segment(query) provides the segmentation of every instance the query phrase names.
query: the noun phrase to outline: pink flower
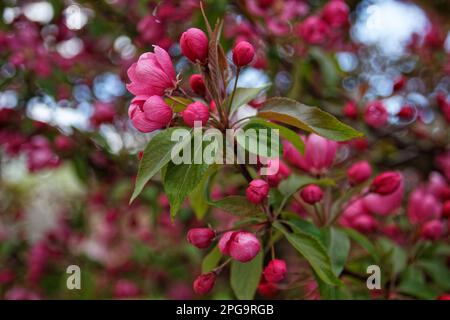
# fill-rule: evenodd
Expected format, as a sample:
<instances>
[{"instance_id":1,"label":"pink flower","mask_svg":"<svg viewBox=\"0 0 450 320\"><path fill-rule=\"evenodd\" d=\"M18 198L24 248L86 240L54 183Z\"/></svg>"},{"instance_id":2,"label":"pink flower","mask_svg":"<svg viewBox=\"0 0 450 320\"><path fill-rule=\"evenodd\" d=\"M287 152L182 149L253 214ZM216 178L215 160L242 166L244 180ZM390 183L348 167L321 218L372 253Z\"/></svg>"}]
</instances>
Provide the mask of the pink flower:
<instances>
[{"instance_id":1,"label":"pink flower","mask_svg":"<svg viewBox=\"0 0 450 320\"><path fill-rule=\"evenodd\" d=\"M303 139L305 143L305 152L303 156L289 143L284 143L284 157L294 165L314 175L323 174L332 166L336 153L338 145L337 142L326 139L316 134L310 134L309 136Z\"/></svg>"},{"instance_id":2,"label":"pink flower","mask_svg":"<svg viewBox=\"0 0 450 320\"><path fill-rule=\"evenodd\" d=\"M344 26L348 23L349 9L347 5L344 1L340 0L332 0L327 3L323 9L322 14L323 19L333 28L338 28Z\"/></svg>"},{"instance_id":3,"label":"pink flower","mask_svg":"<svg viewBox=\"0 0 450 320\"><path fill-rule=\"evenodd\" d=\"M267 282L278 282L285 278L287 269L285 261L280 259L274 259L269 262L269 263L265 268L263 274Z\"/></svg>"},{"instance_id":4,"label":"pink flower","mask_svg":"<svg viewBox=\"0 0 450 320\"><path fill-rule=\"evenodd\" d=\"M343 109L344 115L349 118L352 119L356 119L358 116L358 109L356 103L352 101L348 101L345 105Z\"/></svg>"},{"instance_id":5,"label":"pink flower","mask_svg":"<svg viewBox=\"0 0 450 320\"><path fill-rule=\"evenodd\" d=\"M450 200L446 200L448 201L445 201L442 207L442 217L445 218L450 219Z\"/></svg>"},{"instance_id":6,"label":"pink flower","mask_svg":"<svg viewBox=\"0 0 450 320\"><path fill-rule=\"evenodd\" d=\"M443 234L444 228L442 221L436 219L426 222L421 228L421 236L426 239L434 241L439 239Z\"/></svg>"},{"instance_id":7,"label":"pink flower","mask_svg":"<svg viewBox=\"0 0 450 320\"><path fill-rule=\"evenodd\" d=\"M402 176L397 172L384 172L375 177L370 187L370 191L382 195L387 195L395 192L400 185L402 180Z\"/></svg>"},{"instance_id":8,"label":"pink flower","mask_svg":"<svg viewBox=\"0 0 450 320\"><path fill-rule=\"evenodd\" d=\"M396 210L400 207L402 202L404 191L404 184L403 179L400 175L401 178L400 183L397 189L393 193L386 195L382 195L374 193L370 193L363 198L363 202L366 209L372 213L382 215L384 216L390 214Z\"/></svg>"},{"instance_id":9,"label":"pink flower","mask_svg":"<svg viewBox=\"0 0 450 320\"><path fill-rule=\"evenodd\" d=\"M5 292L5 297L4 295L5 300L40 300L40 299L39 295L25 288L21 287L14 287Z\"/></svg>"},{"instance_id":10,"label":"pink flower","mask_svg":"<svg viewBox=\"0 0 450 320\"><path fill-rule=\"evenodd\" d=\"M182 52L190 61L195 62L199 61L200 63L204 63L208 56L208 39L205 33L201 30L197 28L190 28L183 33L180 39L180 45Z\"/></svg>"},{"instance_id":11,"label":"pink flower","mask_svg":"<svg viewBox=\"0 0 450 320\"><path fill-rule=\"evenodd\" d=\"M330 31L328 26L320 17L316 16L310 16L297 27L297 32L300 38L309 44L315 45L319 45L324 43L327 39L329 31Z\"/></svg>"},{"instance_id":12,"label":"pink flower","mask_svg":"<svg viewBox=\"0 0 450 320\"><path fill-rule=\"evenodd\" d=\"M190 77L189 82L190 86L194 93L195 93L200 96L204 96L206 91L206 89L204 81L202 75L198 74L194 74Z\"/></svg>"},{"instance_id":13,"label":"pink flower","mask_svg":"<svg viewBox=\"0 0 450 320\"><path fill-rule=\"evenodd\" d=\"M193 289L196 294L203 295L208 293L211 291L215 284L216 278L216 274L212 272L209 273L200 275L200 276L196 278L193 284Z\"/></svg>"},{"instance_id":14,"label":"pink flower","mask_svg":"<svg viewBox=\"0 0 450 320\"><path fill-rule=\"evenodd\" d=\"M269 186L267 182L263 180L259 179L256 179L251 181L247 189L246 190L246 196L249 201L253 203L257 204L264 200L267 196L269 192Z\"/></svg>"},{"instance_id":15,"label":"pink flower","mask_svg":"<svg viewBox=\"0 0 450 320\"><path fill-rule=\"evenodd\" d=\"M117 281L117 282L114 287L113 294L115 298L132 298L136 297L140 295L140 290L138 286L135 283L128 280L120 279L122 280Z\"/></svg>"},{"instance_id":16,"label":"pink flower","mask_svg":"<svg viewBox=\"0 0 450 320\"><path fill-rule=\"evenodd\" d=\"M248 42L246 41L241 41L233 48L232 52L233 51L232 55L234 64L238 67L242 67L250 63L253 59L255 54L253 46Z\"/></svg>"},{"instance_id":17,"label":"pink flower","mask_svg":"<svg viewBox=\"0 0 450 320\"><path fill-rule=\"evenodd\" d=\"M145 97L139 96L132 100L128 113L132 123L136 129L142 132L151 132L166 127L172 119L173 113L172 109L168 106L162 98L158 96L152 96L145 100Z\"/></svg>"},{"instance_id":18,"label":"pink flower","mask_svg":"<svg viewBox=\"0 0 450 320\"><path fill-rule=\"evenodd\" d=\"M364 112L364 119L366 123L370 126L374 128L379 128L386 124L386 123L388 119L388 114L382 102L378 100L371 102L367 104Z\"/></svg>"},{"instance_id":19,"label":"pink flower","mask_svg":"<svg viewBox=\"0 0 450 320\"><path fill-rule=\"evenodd\" d=\"M442 206L439 200L432 194L426 191L423 187L419 187L412 192L409 199L407 210L408 218L411 224L421 224L429 220L439 218L442 210Z\"/></svg>"},{"instance_id":20,"label":"pink flower","mask_svg":"<svg viewBox=\"0 0 450 320\"><path fill-rule=\"evenodd\" d=\"M215 232L212 229L208 228L194 228L189 230L187 237L188 242L197 247L201 249L209 247L213 240L215 236Z\"/></svg>"},{"instance_id":21,"label":"pink flower","mask_svg":"<svg viewBox=\"0 0 450 320\"><path fill-rule=\"evenodd\" d=\"M55 139L54 143L56 148L61 151L67 151L71 149L73 145L73 141L68 137L64 135L58 135Z\"/></svg>"},{"instance_id":22,"label":"pink flower","mask_svg":"<svg viewBox=\"0 0 450 320\"><path fill-rule=\"evenodd\" d=\"M148 97L155 95L162 96L166 90L175 88L177 83L175 73L170 56L165 50L158 46L154 46L154 53L146 52L139 57L138 62L131 65L127 72L131 83L127 84L127 88L133 95Z\"/></svg>"},{"instance_id":23,"label":"pink flower","mask_svg":"<svg viewBox=\"0 0 450 320\"><path fill-rule=\"evenodd\" d=\"M356 216L352 222L352 227L363 233L370 233L376 231L378 224L376 220L370 215L366 214L362 214L357 216Z\"/></svg>"},{"instance_id":24,"label":"pink flower","mask_svg":"<svg viewBox=\"0 0 450 320\"><path fill-rule=\"evenodd\" d=\"M247 262L251 260L259 253L260 249L260 243L258 239L251 233L242 231L229 231L224 234L220 240L218 244L220 250L224 255L228 255L237 260L241 262Z\"/></svg>"},{"instance_id":25,"label":"pink flower","mask_svg":"<svg viewBox=\"0 0 450 320\"><path fill-rule=\"evenodd\" d=\"M198 101L197 101L188 105L184 111L183 110L182 115L184 122L189 126L194 128L195 122L200 122L203 127L207 122L209 118L210 113L208 107L202 103Z\"/></svg>"},{"instance_id":26,"label":"pink flower","mask_svg":"<svg viewBox=\"0 0 450 320\"><path fill-rule=\"evenodd\" d=\"M91 117L90 120L91 124L95 127L97 127L102 124L105 123L109 123L113 122L116 112L113 105L109 103L97 102L94 106L94 112Z\"/></svg>"},{"instance_id":27,"label":"pink flower","mask_svg":"<svg viewBox=\"0 0 450 320\"><path fill-rule=\"evenodd\" d=\"M304 187L300 193L301 198L307 203L311 205L312 205L322 200L323 196L323 192L319 186L312 184L305 187Z\"/></svg>"},{"instance_id":28,"label":"pink flower","mask_svg":"<svg viewBox=\"0 0 450 320\"><path fill-rule=\"evenodd\" d=\"M414 117L415 113L415 108L409 105L404 105L404 107L403 105L397 114L396 114L400 119L405 120L410 120Z\"/></svg>"},{"instance_id":29,"label":"pink flower","mask_svg":"<svg viewBox=\"0 0 450 320\"><path fill-rule=\"evenodd\" d=\"M277 187L278 185L282 180L288 178L291 173L291 171L289 167L283 162L278 159L270 159L267 163L266 169L268 174L267 175L267 181L270 187Z\"/></svg>"},{"instance_id":30,"label":"pink flower","mask_svg":"<svg viewBox=\"0 0 450 320\"><path fill-rule=\"evenodd\" d=\"M273 297L278 293L278 289L275 283L271 282L260 282L258 286L258 293L262 296L267 298L271 298Z\"/></svg>"},{"instance_id":31,"label":"pink flower","mask_svg":"<svg viewBox=\"0 0 450 320\"><path fill-rule=\"evenodd\" d=\"M347 176L350 184L354 186L363 182L364 182L371 177L372 171L370 164L366 161L365 160L354 163L347 171Z\"/></svg>"}]
</instances>

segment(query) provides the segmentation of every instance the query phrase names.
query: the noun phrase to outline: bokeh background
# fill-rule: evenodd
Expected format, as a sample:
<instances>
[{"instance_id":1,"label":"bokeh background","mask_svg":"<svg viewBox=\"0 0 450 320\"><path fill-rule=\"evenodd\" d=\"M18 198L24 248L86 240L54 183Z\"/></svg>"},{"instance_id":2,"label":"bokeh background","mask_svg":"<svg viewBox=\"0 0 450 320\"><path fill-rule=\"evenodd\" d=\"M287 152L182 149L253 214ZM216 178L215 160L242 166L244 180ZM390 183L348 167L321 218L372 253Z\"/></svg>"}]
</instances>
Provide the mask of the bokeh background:
<instances>
[{"instance_id":1,"label":"bokeh background","mask_svg":"<svg viewBox=\"0 0 450 320\"><path fill-rule=\"evenodd\" d=\"M139 152L152 135L137 132L130 123L127 112L130 95L124 86L128 82L126 71L142 52L151 51L154 43L167 49L173 58L177 72L190 73L192 67L181 54L178 42L180 34L190 26L204 28L197 0L85 0L20 1L2 0L0 4L0 299L65 299L120 298L185 299L198 298L192 293L191 284L199 270L204 253L187 244L185 237L187 229L198 224L188 203L172 224L168 212L168 203L157 180L150 183L138 200L131 207L128 202L137 170ZM249 0L235 1L205 1L207 15L211 22L220 17L226 18L222 44L227 52L238 39L250 40L257 49L257 59L239 78L239 86L256 87L273 82L270 94L287 96L312 105L318 105L367 134L367 140L355 141L360 156L370 160L379 169L401 169L406 173L408 192L434 171L439 169L443 177L450 178L450 162L447 156L449 110L439 106L439 96L445 105L450 87L450 4L447 0L423 1L368 0L346 2L350 9L349 24L322 45L306 45L296 33L296 25L322 8L328 2L317 0L265 1L277 8L264 19L256 8L264 1ZM374 99L382 100L388 112L388 126L373 131L361 118L348 118L343 108L348 101L356 101L359 107ZM317 298L312 282L279 293L278 298ZM82 290L68 290L66 268L71 264L79 265L82 272ZM240 192L240 178L230 178L216 185L212 191L215 196ZM228 299L234 297L225 276L220 278L211 297ZM225 213L210 209L208 221L229 219ZM411 117L399 117L398 112L406 103L414 109ZM362 289L354 291L352 298L378 298ZM277 15L289 5L296 9L289 20ZM343 163L353 155L348 148L341 148L340 158ZM402 74L407 80L400 92L394 87ZM434 290L426 298L445 292L446 287ZM403 298L418 298L410 290ZM448 237L442 240L444 250L448 250Z\"/></svg>"}]
</instances>

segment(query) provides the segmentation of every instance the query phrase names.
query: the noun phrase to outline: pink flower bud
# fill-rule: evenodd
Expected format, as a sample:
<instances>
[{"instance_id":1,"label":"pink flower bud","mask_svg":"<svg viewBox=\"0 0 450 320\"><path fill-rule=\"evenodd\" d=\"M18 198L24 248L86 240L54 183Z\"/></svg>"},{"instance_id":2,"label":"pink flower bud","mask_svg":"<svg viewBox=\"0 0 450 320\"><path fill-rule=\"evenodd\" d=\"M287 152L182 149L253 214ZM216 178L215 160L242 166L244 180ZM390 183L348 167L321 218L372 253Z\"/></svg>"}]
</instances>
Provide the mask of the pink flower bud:
<instances>
[{"instance_id":1,"label":"pink flower bud","mask_svg":"<svg viewBox=\"0 0 450 320\"><path fill-rule=\"evenodd\" d=\"M206 91L206 89L204 81L202 75L198 74L194 74L190 77L189 82L191 88L194 92L195 93L200 96L204 96Z\"/></svg>"},{"instance_id":2,"label":"pink flower bud","mask_svg":"<svg viewBox=\"0 0 450 320\"><path fill-rule=\"evenodd\" d=\"M278 292L278 288L277 288L276 284L275 284L271 282L261 282L258 286L258 293L262 296L267 298L271 298L275 296Z\"/></svg>"},{"instance_id":3,"label":"pink flower bud","mask_svg":"<svg viewBox=\"0 0 450 320\"><path fill-rule=\"evenodd\" d=\"M340 0L332 0L327 3L323 9L322 14L323 19L333 28L338 28L344 26L348 23L349 9L347 5L344 1Z\"/></svg>"},{"instance_id":4,"label":"pink flower bud","mask_svg":"<svg viewBox=\"0 0 450 320\"><path fill-rule=\"evenodd\" d=\"M450 219L450 200L448 200L444 202L442 209L442 217L449 219Z\"/></svg>"},{"instance_id":5,"label":"pink flower bud","mask_svg":"<svg viewBox=\"0 0 450 320\"><path fill-rule=\"evenodd\" d=\"M209 111L207 106L202 103L197 101L192 103L186 107L186 109L182 112L182 116L184 121L188 126L193 127L194 127L194 122L199 121L197 122L201 122L202 126L205 125L209 118Z\"/></svg>"},{"instance_id":6,"label":"pink flower bud","mask_svg":"<svg viewBox=\"0 0 450 320\"><path fill-rule=\"evenodd\" d=\"M395 92L399 91L403 89L406 83L406 78L404 76L400 76L396 78L393 85L393 91Z\"/></svg>"},{"instance_id":7,"label":"pink flower bud","mask_svg":"<svg viewBox=\"0 0 450 320\"><path fill-rule=\"evenodd\" d=\"M399 186L400 186L402 179L401 175L397 172L385 172L378 175L373 181L370 187L370 191L382 195L387 195L392 193L396 191Z\"/></svg>"},{"instance_id":8,"label":"pink flower bud","mask_svg":"<svg viewBox=\"0 0 450 320\"><path fill-rule=\"evenodd\" d=\"M64 135L58 135L55 139L54 143L55 143L56 148L61 151L68 151L72 148L73 144L72 140L68 137Z\"/></svg>"},{"instance_id":9,"label":"pink flower bud","mask_svg":"<svg viewBox=\"0 0 450 320\"><path fill-rule=\"evenodd\" d=\"M363 160L358 162L354 164L347 170L347 174L349 182L353 186L361 183L367 181L365 180L369 179L372 173L372 170L370 165L367 161Z\"/></svg>"},{"instance_id":10,"label":"pink flower bud","mask_svg":"<svg viewBox=\"0 0 450 320\"><path fill-rule=\"evenodd\" d=\"M398 117L403 120L409 120L413 118L415 114L415 108L409 105L403 105L400 110L397 114Z\"/></svg>"},{"instance_id":11,"label":"pink flower bud","mask_svg":"<svg viewBox=\"0 0 450 320\"><path fill-rule=\"evenodd\" d=\"M203 295L208 293L211 291L215 284L216 278L216 274L213 272L211 272L206 274L202 274L196 278L193 284L193 289L196 294Z\"/></svg>"},{"instance_id":12,"label":"pink flower bud","mask_svg":"<svg viewBox=\"0 0 450 320\"><path fill-rule=\"evenodd\" d=\"M438 295L437 300L450 300L450 294L443 294L439 296Z\"/></svg>"},{"instance_id":13,"label":"pink flower bud","mask_svg":"<svg viewBox=\"0 0 450 320\"><path fill-rule=\"evenodd\" d=\"M182 52L190 61L195 62L205 63L208 56L208 39L205 33L201 30L197 28L190 28L183 33L180 39L180 45Z\"/></svg>"},{"instance_id":14,"label":"pink flower bud","mask_svg":"<svg viewBox=\"0 0 450 320\"><path fill-rule=\"evenodd\" d=\"M368 103L367 105L364 112L364 119L366 123L370 126L374 128L379 128L386 124L386 123L388 119L388 114L382 102L378 100Z\"/></svg>"},{"instance_id":15,"label":"pink flower bud","mask_svg":"<svg viewBox=\"0 0 450 320\"><path fill-rule=\"evenodd\" d=\"M121 279L123 280L120 280L115 284L113 294L115 298L131 298L139 296L140 292L140 290L137 285L133 282L126 280Z\"/></svg>"},{"instance_id":16,"label":"pink flower bud","mask_svg":"<svg viewBox=\"0 0 450 320\"><path fill-rule=\"evenodd\" d=\"M411 192L408 203L407 212L408 218L411 224L421 224L425 222L430 220L439 218L441 214L442 210L442 206L440 201L432 194L422 187L419 187Z\"/></svg>"},{"instance_id":17,"label":"pink flower bud","mask_svg":"<svg viewBox=\"0 0 450 320\"><path fill-rule=\"evenodd\" d=\"M243 262L247 262L251 260L259 253L260 249L260 243L258 239L251 233L242 231L229 231L224 234L220 240L218 245L221 252L225 255L229 255L236 260Z\"/></svg>"},{"instance_id":18,"label":"pink flower bud","mask_svg":"<svg viewBox=\"0 0 450 320\"><path fill-rule=\"evenodd\" d=\"M169 124L172 119L173 113L172 109L166 104L162 97L158 96L152 96L145 101L137 97L133 99L128 111L131 121L135 128L142 132L151 132L165 127Z\"/></svg>"},{"instance_id":19,"label":"pink flower bud","mask_svg":"<svg viewBox=\"0 0 450 320\"><path fill-rule=\"evenodd\" d=\"M234 64L238 67L242 67L251 63L255 55L253 46L248 42L246 41L240 41L233 49L232 55Z\"/></svg>"},{"instance_id":20,"label":"pink flower bud","mask_svg":"<svg viewBox=\"0 0 450 320\"><path fill-rule=\"evenodd\" d=\"M298 26L297 31L299 37L309 44L316 45L323 44L327 39L330 31L329 27L320 17L316 16L310 16L305 20Z\"/></svg>"},{"instance_id":21,"label":"pink flower bud","mask_svg":"<svg viewBox=\"0 0 450 320\"><path fill-rule=\"evenodd\" d=\"M213 240L215 236L215 233L212 229L208 228L194 228L189 230L187 237L188 242L197 247L201 249L209 247Z\"/></svg>"},{"instance_id":22,"label":"pink flower bud","mask_svg":"<svg viewBox=\"0 0 450 320\"><path fill-rule=\"evenodd\" d=\"M358 115L358 109L355 102L351 101L350 101L346 103L343 110L344 114L347 118L354 119L356 119Z\"/></svg>"},{"instance_id":23,"label":"pink flower bud","mask_svg":"<svg viewBox=\"0 0 450 320\"><path fill-rule=\"evenodd\" d=\"M284 279L287 270L286 263L284 260L276 259L272 259L265 268L263 273L264 277L267 281L268 282L278 282Z\"/></svg>"},{"instance_id":24,"label":"pink flower bud","mask_svg":"<svg viewBox=\"0 0 450 320\"><path fill-rule=\"evenodd\" d=\"M269 192L269 186L267 182L263 180L259 179L254 179L256 180L251 181L248 188L246 190L246 196L249 201L256 204L262 202L267 196Z\"/></svg>"},{"instance_id":25,"label":"pink flower bud","mask_svg":"<svg viewBox=\"0 0 450 320\"><path fill-rule=\"evenodd\" d=\"M367 233L374 232L377 228L378 225L376 220L371 216L367 214L360 214L353 219L352 223L352 227L363 233Z\"/></svg>"},{"instance_id":26,"label":"pink flower bud","mask_svg":"<svg viewBox=\"0 0 450 320\"><path fill-rule=\"evenodd\" d=\"M307 203L312 205L322 200L323 196L323 192L319 186L312 184L303 188L300 194L301 198Z\"/></svg>"},{"instance_id":27,"label":"pink flower bud","mask_svg":"<svg viewBox=\"0 0 450 320\"><path fill-rule=\"evenodd\" d=\"M444 228L442 221L436 219L427 222L422 226L421 230L421 234L423 238L434 241L439 239L443 234Z\"/></svg>"}]
</instances>

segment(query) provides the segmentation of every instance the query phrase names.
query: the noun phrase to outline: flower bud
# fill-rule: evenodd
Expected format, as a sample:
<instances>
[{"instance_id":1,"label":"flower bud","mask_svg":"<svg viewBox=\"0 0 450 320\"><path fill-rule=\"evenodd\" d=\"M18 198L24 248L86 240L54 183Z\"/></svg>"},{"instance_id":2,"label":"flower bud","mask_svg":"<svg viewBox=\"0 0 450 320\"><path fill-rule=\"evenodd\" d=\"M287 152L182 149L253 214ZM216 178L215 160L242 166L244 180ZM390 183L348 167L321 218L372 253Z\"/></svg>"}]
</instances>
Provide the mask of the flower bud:
<instances>
[{"instance_id":1,"label":"flower bud","mask_svg":"<svg viewBox=\"0 0 450 320\"><path fill-rule=\"evenodd\" d=\"M301 193L300 194L301 198L307 203L312 205L322 200L323 196L323 192L319 186L312 184L311 184L302 189Z\"/></svg>"},{"instance_id":2,"label":"flower bud","mask_svg":"<svg viewBox=\"0 0 450 320\"><path fill-rule=\"evenodd\" d=\"M264 277L267 281L268 282L277 282L281 281L285 277L287 269L286 266L286 262L283 260L278 259L274 259L269 262L269 263L265 268L263 273Z\"/></svg>"},{"instance_id":3,"label":"flower bud","mask_svg":"<svg viewBox=\"0 0 450 320\"><path fill-rule=\"evenodd\" d=\"M450 294L443 294L439 296L438 295L437 300L450 300Z\"/></svg>"},{"instance_id":4,"label":"flower bud","mask_svg":"<svg viewBox=\"0 0 450 320\"><path fill-rule=\"evenodd\" d=\"M377 228L377 222L371 215L365 214L360 214L354 218L352 222L352 226L359 231L363 233L367 233L374 232Z\"/></svg>"},{"instance_id":5,"label":"flower bud","mask_svg":"<svg viewBox=\"0 0 450 320\"><path fill-rule=\"evenodd\" d=\"M258 293L262 296L267 298L271 298L275 296L278 292L278 288L277 288L276 284L269 282L260 282L260 284L258 286Z\"/></svg>"},{"instance_id":6,"label":"flower bud","mask_svg":"<svg viewBox=\"0 0 450 320\"><path fill-rule=\"evenodd\" d=\"M215 236L215 232L212 229L208 228L193 228L188 231L187 237L187 241L198 248L202 249L205 248L209 247L213 240Z\"/></svg>"},{"instance_id":7,"label":"flower bud","mask_svg":"<svg viewBox=\"0 0 450 320\"><path fill-rule=\"evenodd\" d=\"M394 81L393 87L393 91L395 92L399 91L403 89L406 83L406 78L403 76L398 76Z\"/></svg>"},{"instance_id":8,"label":"flower bud","mask_svg":"<svg viewBox=\"0 0 450 320\"><path fill-rule=\"evenodd\" d=\"M192 103L186 107L186 109L182 112L182 116L185 123L191 127L194 127L194 125L196 121L201 122L202 125L205 125L209 118L209 111L207 106L202 103L197 101Z\"/></svg>"},{"instance_id":9,"label":"flower bud","mask_svg":"<svg viewBox=\"0 0 450 320\"><path fill-rule=\"evenodd\" d=\"M403 120L409 120L413 118L415 113L414 109L415 108L409 105L403 105L397 114L398 117Z\"/></svg>"},{"instance_id":10,"label":"flower bud","mask_svg":"<svg viewBox=\"0 0 450 320\"><path fill-rule=\"evenodd\" d=\"M370 187L370 191L382 195L387 195L392 193L397 190L400 185L402 179L400 174L397 172L385 172L378 175L373 181Z\"/></svg>"},{"instance_id":11,"label":"flower bud","mask_svg":"<svg viewBox=\"0 0 450 320\"><path fill-rule=\"evenodd\" d=\"M442 209L442 215L445 219L446 218L450 219L450 200L448 200L444 202Z\"/></svg>"},{"instance_id":12,"label":"flower bud","mask_svg":"<svg viewBox=\"0 0 450 320\"><path fill-rule=\"evenodd\" d=\"M253 61L254 55L254 49L252 45L248 42L246 41L241 41L233 47L233 51L232 55L234 64L238 67L242 67L248 64Z\"/></svg>"},{"instance_id":13,"label":"flower bud","mask_svg":"<svg viewBox=\"0 0 450 320\"><path fill-rule=\"evenodd\" d=\"M224 234L220 240L218 245L221 252L225 255L229 255L236 260L243 262L247 262L251 260L259 253L260 249L260 243L258 239L251 233L242 231L229 231Z\"/></svg>"},{"instance_id":14,"label":"flower bud","mask_svg":"<svg viewBox=\"0 0 450 320\"><path fill-rule=\"evenodd\" d=\"M198 74L194 74L190 77L189 82L191 88L194 92L195 93L200 96L204 96L206 91L206 89L204 81L202 75Z\"/></svg>"},{"instance_id":15,"label":"flower bud","mask_svg":"<svg viewBox=\"0 0 450 320\"><path fill-rule=\"evenodd\" d=\"M138 286L133 282L126 280L122 279L117 282L114 287L114 291L113 294L115 298L130 298L139 296L140 292L140 290Z\"/></svg>"},{"instance_id":16,"label":"flower bud","mask_svg":"<svg viewBox=\"0 0 450 320\"><path fill-rule=\"evenodd\" d=\"M370 126L374 128L379 128L383 126L387 122L388 118L388 114L382 102L378 100L368 103L367 105L364 112L364 119L366 123Z\"/></svg>"},{"instance_id":17,"label":"flower bud","mask_svg":"<svg viewBox=\"0 0 450 320\"><path fill-rule=\"evenodd\" d=\"M443 234L444 227L442 222L439 220L435 219L427 222L422 226L421 230L421 234L423 238L434 241L434 240L438 240Z\"/></svg>"},{"instance_id":18,"label":"flower bud","mask_svg":"<svg viewBox=\"0 0 450 320\"><path fill-rule=\"evenodd\" d=\"M193 289L196 294L203 295L208 293L211 291L215 284L216 278L216 274L213 272L211 272L206 274L202 274L196 278L193 284Z\"/></svg>"},{"instance_id":19,"label":"flower bud","mask_svg":"<svg viewBox=\"0 0 450 320\"><path fill-rule=\"evenodd\" d=\"M347 5L344 1L338 0L334 0L328 2L324 7L322 13L323 18L330 26L334 28L338 28L344 26L348 23L349 9Z\"/></svg>"},{"instance_id":20,"label":"flower bud","mask_svg":"<svg viewBox=\"0 0 450 320\"><path fill-rule=\"evenodd\" d=\"M269 192L269 186L267 182L263 180L259 179L254 179L256 180L251 181L248 188L246 190L246 196L249 201L253 203L257 204L263 201L267 196Z\"/></svg>"},{"instance_id":21,"label":"flower bud","mask_svg":"<svg viewBox=\"0 0 450 320\"><path fill-rule=\"evenodd\" d=\"M365 181L371 177L372 171L370 164L366 161L363 160L358 162L354 164L347 170L347 174L349 182L353 186L361 183Z\"/></svg>"},{"instance_id":22,"label":"flower bud","mask_svg":"<svg viewBox=\"0 0 450 320\"><path fill-rule=\"evenodd\" d=\"M191 61L195 63L196 62L205 63L208 56L208 39L205 33L201 30L197 28L190 28L183 33L180 39L180 45L182 53Z\"/></svg>"},{"instance_id":23,"label":"flower bud","mask_svg":"<svg viewBox=\"0 0 450 320\"><path fill-rule=\"evenodd\" d=\"M356 119L358 115L358 109L355 102L351 101L350 101L346 103L343 110L344 115L348 118L352 119Z\"/></svg>"},{"instance_id":24,"label":"flower bud","mask_svg":"<svg viewBox=\"0 0 450 320\"><path fill-rule=\"evenodd\" d=\"M172 119L173 113L172 109L166 104L162 97L158 96L152 96L146 100L141 100L141 98L137 97L133 99L129 108L128 113L132 123L135 128L142 132L151 132L165 127L169 124Z\"/></svg>"}]
</instances>

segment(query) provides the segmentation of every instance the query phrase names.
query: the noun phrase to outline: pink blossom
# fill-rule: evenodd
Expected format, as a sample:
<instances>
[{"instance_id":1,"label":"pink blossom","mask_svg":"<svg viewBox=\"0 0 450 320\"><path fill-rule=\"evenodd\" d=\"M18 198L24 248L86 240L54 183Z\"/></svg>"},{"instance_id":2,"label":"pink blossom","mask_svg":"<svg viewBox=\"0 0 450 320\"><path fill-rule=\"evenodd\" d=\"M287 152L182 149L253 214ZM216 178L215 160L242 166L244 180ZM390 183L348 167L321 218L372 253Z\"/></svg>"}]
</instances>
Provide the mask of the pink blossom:
<instances>
[{"instance_id":1,"label":"pink blossom","mask_svg":"<svg viewBox=\"0 0 450 320\"><path fill-rule=\"evenodd\" d=\"M142 132L151 132L166 127L172 119L173 111L161 97L157 96L152 96L144 101L145 97L139 96L132 100L128 113L132 123L136 129Z\"/></svg>"},{"instance_id":2,"label":"pink blossom","mask_svg":"<svg viewBox=\"0 0 450 320\"><path fill-rule=\"evenodd\" d=\"M127 89L133 94L137 96L149 97L155 95L161 96L164 95L165 91L176 87L176 77L174 68L170 56L165 50L158 46L154 46L154 53L147 52L141 55L136 63L132 64L127 71L131 83L127 84Z\"/></svg>"},{"instance_id":3,"label":"pink blossom","mask_svg":"<svg viewBox=\"0 0 450 320\"><path fill-rule=\"evenodd\" d=\"M426 191L425 187L419 187L412 192L409 199L408 203L407 212L409 221L413 224L420 224L432 219L435 219L440 217L442 209L442 205L438 199L432 194Z\"/></svg>"}]
</instances>

